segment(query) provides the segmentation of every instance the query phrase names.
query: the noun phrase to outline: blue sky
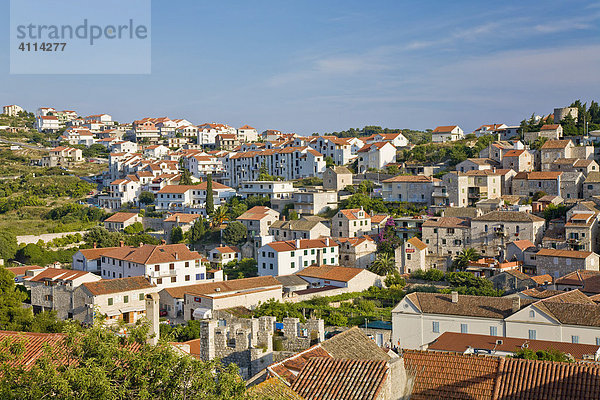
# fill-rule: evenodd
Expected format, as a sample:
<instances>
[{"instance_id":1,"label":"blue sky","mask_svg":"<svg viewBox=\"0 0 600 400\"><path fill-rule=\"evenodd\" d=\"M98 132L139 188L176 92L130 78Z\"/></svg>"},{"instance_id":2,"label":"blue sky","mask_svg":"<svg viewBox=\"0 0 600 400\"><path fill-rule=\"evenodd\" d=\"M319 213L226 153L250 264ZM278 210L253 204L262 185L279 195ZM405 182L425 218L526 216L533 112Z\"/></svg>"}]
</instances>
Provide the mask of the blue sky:
<instances>
[{"instance_id":1,"label":"blue sky","mask_svg":"<svg viewBox=\"0 0 600 400\"><path fill-rule=\"evenodd\" d=\"M165 116L188 119L194 123L223 122L238 127L247 123L260 130L273 129L306 134L373 125L397 128L422 129L456 123L469 132L485 122L515 124L533 112L543 115L580 97L583 101L600 100L600 1L506 1L502 2L460 1L252 1L207 2L200 0L157 1L152 1L152 74L144 75L9 75L8 31L0 42L0 97L5 104L14 103L31 110L43 105L75 110L84 115L104 112L123 122L147 116ZM8 24L8 0L3 1L2 23Z\"/></svg>"}]
</instances>

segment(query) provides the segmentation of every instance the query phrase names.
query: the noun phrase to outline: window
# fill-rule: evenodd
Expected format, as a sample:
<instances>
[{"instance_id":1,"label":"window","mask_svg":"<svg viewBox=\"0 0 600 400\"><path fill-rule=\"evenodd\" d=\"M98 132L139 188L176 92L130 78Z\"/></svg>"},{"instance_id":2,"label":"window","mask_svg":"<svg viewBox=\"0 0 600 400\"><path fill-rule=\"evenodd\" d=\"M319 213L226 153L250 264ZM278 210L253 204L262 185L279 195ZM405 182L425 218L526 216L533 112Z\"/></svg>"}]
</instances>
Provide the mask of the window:
<instances>
[{"instance_id":1,"label":"window","mask_svg":"<svg viewBox=\"0 0 600 400\"><path fill-rule=\"evenodd\" d=\"M308 250L304 250L304 255L308 255Z\"/></svg>"},{"instance_id":2,"label":"window","mask_svg":"<svg viewBox=\"0 0 600 400\"><path fill-rule=\"evenodd\" d=\"M294 257L295 255L295 251L291 251L291 256Z\"/></svg>"},{"instance_id":3,"label":"window","mask_svg":"<svg viewBox=\"0 0 600 400\"><path fill-rule=\"evenodd\" d=\"M270 269L273 270L273 265L271 262L270 267Z\"/></svg>"},{"instance_id":4,"label":"window","mask_svg":"<svg viewBox=\"0 0 600 400\"><path fill-rule=\"evenodd\" d=\"M534 310L530 310L529 315L530 318L535 318L535 312Z\"/></svg>"},{"instance_id":5,"label":"window","mask_svg":"<svg viewBox=\"0 0 600 400\"><path fill-rule=\"evenodd\" d=\"M528 332L529 341L530 340L536 340L537 335L536 334L536 330L531 330L531 328Z\"/></svg>"},{"instance_id":6,"label":"window","mask_svg":"<svg viewBox=\"0 0 600 400\"><path fill-rule=\"evenodd\" d=\"M200 280L200 274L196 274L196 280ZM263 263L263 267L264 269L264 265Z\"/></svg>"},{"instance_id":7,"label":"window","mask_svg":"<svg viewBox=\"0 0 600 400\"><path fill-rule=\"evenodd\" d=\"M177 280L177 278L175 277L171 277L171 283L175 283Z\"/></svg>"},{"instance_id":8,"label":"window","mask_svg":"<svg viewBox=\"0 0 600 400\"><path fill-rule=\"evenodd\" d=\"M155 265L154 268L154 270L158 272L159 270L160 272L160 265Z\"/></svg>"},{"instance_id":9,"label":"window","mask_svg":"<svg viewBox=\"0 0 600 400\"><path fill-rule=\"evenodd\" d=\"M123 298L123 302L126 303L130 302L129 301L129 296L127 295L126 294Z\"/></svg>"},{"instance_id":10,"label":"window","mask_svg":"<svg viewBox=\"0 0 600 400\"><path fill-rule=\"evenodd\" d=\"M406 254L406 256L407 260L411 260L411 254Z\"/></svg>"},{"instance_id":11,"label":"window","mask_svg":"<svg viewBox=\"0 0 600 400\"><path fill-rule=\"evenodd\" d=\"M295 262L291 262L291 268L295 268Z\"/></svg>"},{"instance_id":12,"label":"window","mask_svg":"<svg viewBox=\"0 0 600 400\"><path fill-rule=\"evenodd\" d=\"M573 344L578 344L579 342L579 336L575 335L572 335L571 338Z\"/></svg>"},{"instance_id":13,"label":"window","mask_svg":"<svg viewBox=\"0 0 600 400\"><path fill-rule=\"evenodd\" d=\"M189 262L186 261L185 263L185 267L188 268L189 266Z\"/></svg>"},{"instance_id":14,"label":"window","mask_svg":"<svg viewBox=\"0 0 600 400\"><path fill-rule=\"evenodd\" d=\"M315 249L311 249L311 255L314 255L315 253Z\"/></svg>"},{"instance_id":15,"label":"window","mask_svg":"<svg viewBox=\"0 0 600 400\"><path fill-rule=\"evenodd\" d=\"M495 326L490 326L490 335L493 336L498 336L497 333L497 327Z\"/></svg>"},{"instance_id":16,"label":"window","mask_svg":"<svg viewBox=\"0 0 600 400\"><path fill-rule=\"evenodd\" d=\"M170 263L172 264L169 264L169 268L170 270L174 270L174 263Z\"/></svg>"},{"instance_id":17,"label":"window","mask_svg":"<svg viewBox=\"0 0 600 400\"><path fill-rule=\"evenodd\" d=\"M158 278L156 281L157 286L158 285L162 284L162 278Z\"/></svg>"},{"instance_id":18,"label":"window","mask_svg":"<svg viewBox=\"0 0 600 400\"><path fill-rule=\"evenodd\" d=\"M461 324L461 333L466 333L464 334L468 333L468 325L466 324Z\"/></svg>"},{"instance_id":19,"label":"window","mask_svg":"<svg viewBox=\"0 0 600 400\"><path fill-rule=\"evenodd\" d=\"M113 304L113 298L108 298L108 306L112 306Z\"/></svg>"},{"instance_id":20,"label":"window","mask_svg":"<svg viewBox=\"0 0 600 400\"><path fill-rule=\"evenodd\" d=\"M144 300L144 295L143 293L139 293L139 300L142 301Z\"/></svg>"},{"instance_id":21,"label":"window","mask_svg":"<svg viewBox=\"0 0 600 400\"><path fill-rule=\"evenodd\" d=\"M596 337L595 340L596 346L600 346L600 337Z\"/></svg>"},{"instance_id":22,"label":"window","mask_svg":"<svg viewBox=\"0 0 600 400\"><path fill-rule=\"evenodd\" d=\"M304 265L305 267L308 266L308 261L304 261Z\"/></svg>"},{"instance_id":23,"label":"window","mask_svg":"<svg viewBox=\"0 0 600 400\"><path fill-rule=\"evenodd\" d=\"M435 333L439 333L439 322L435 321L433 321L432 326L432 331Z\"/></svg>"},{"instance_id":24,"label":"window","mask_svg":"<svg viewBox=\"0 0 600 400\"><path fill-rule=\"evenodd\" d=\"M335 264L335 259L333 258L331 258L331 264Z\"/></svg>"},{"instance_id":25,"label":"window","mask_svg":"<svg viewBox=\"0 0 600 400\"><path fill-rule=\"evenodd\" d=\"M185 275L185 281L190 281L190 275Z\"/></svg>"}]
</instances>

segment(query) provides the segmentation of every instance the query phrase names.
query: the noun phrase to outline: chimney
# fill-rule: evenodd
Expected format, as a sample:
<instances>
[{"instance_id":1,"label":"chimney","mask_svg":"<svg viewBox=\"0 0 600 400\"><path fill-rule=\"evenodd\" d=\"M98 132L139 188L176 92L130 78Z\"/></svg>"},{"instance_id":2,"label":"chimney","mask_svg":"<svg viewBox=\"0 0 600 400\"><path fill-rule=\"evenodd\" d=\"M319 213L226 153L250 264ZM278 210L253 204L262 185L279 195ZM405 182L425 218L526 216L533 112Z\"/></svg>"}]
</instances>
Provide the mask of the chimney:
<instances>
[{"instance_id":1,"label":"chimney","mask_svg":"<svg viewBox=\"0 0 600 400\"><path fill-rule=\"evenodd\" d=\"M149 327L148 338L147 342L151 345L155 345L158 343L160 331L159 320L159 297L158 293L150 293L145 296L146 308L146 317L148 320L150 325Z\"/></svg>"},{"instance_id":2,"label":"chimney","mask_svg":"<svg viewBox=\"0 0 600 400\"><path fill-rule=\"evenodd\" d=\"M286 219L286 218L283 214L282 217L282 221L284 221L285 223Z\"/></svg>"},{"instance_id":3,"label":"chimney","mask_svg":"<svg viewBox=\"0 0 600 400\"><path fill-rule=\"evenodd\" d=\"M161 239L161 245L165 245L166 243L165 239Z\"/></svg>"},{"instance_id":4,"label":"chimney","mask_svg":"<svg viewBox=\"0 0 600 400\"><path fill-rule=\"evenodd\" d=\"M119 241L120 247L124 247L124 241L120 241L120 243Z\"/></svg>"},{"instance_id":5,"label":"chimney","mask_svg":"<svg viewBox=\"0 0 600 400\"><path fill-rule=\"evenodd\" d=\"M299 249L300 247L300 239L295 239L295 243L296 249Z\"/></svg>"},{"instance_id":6,"label":"chimney","mask_svg":"<svg viewBox=\"0 0 600 400\"><path fill-rule=\"evenodd\" d=\"M457 291L452 291L451 294L451 299L452 303L458 303L459 296Z\"/></svg>"},{"instance_id":7,"label":"chimney","mask_svg":"<svg viewBox=\"0 0 600 400\"><path fill-rule=\"evenodd\" d=\"M512 312L515 313L520 310L520 305L521 307L520 301L520 297L517 296L512 299Z\"/></svg>"},{"instance_id":8,"label":"chimney","mask_svg":"<svg viewBox=\"0 0 600 400\"><path fill-rule=\"evenodd\" d=\"M329 247L330 245L330 240L328 236L326 239L326 246Z\"/></svg>"},{"instance_id":9,"label":"chimney","mask_svg":"<svg viewBox=\"0 0 600 400\"><path fill-rule=\"evenodd\" d=\"M176 252L174 252L174 256L175 260L179 260L178 253Z\"/></svg>"},{"instance_id":10,"label":"chimney","mask_svg":"<svg viewBox=\"0 0 600 400\"><path fill-rule=\"evenodd\" d=\"M95 241L93 244L93 248L96 249L97 248L97 244Z\"/></svg>"},{"instance_id":11,"label":"chimney","mask_svg":"<svg viewBox=\"0 0 600 400\"><path fill-rule=\"evenodd\" d=\"M175 220L178 225L180 222L180 216L178 215L177 214Z\"/></svg>"}]
</instances>

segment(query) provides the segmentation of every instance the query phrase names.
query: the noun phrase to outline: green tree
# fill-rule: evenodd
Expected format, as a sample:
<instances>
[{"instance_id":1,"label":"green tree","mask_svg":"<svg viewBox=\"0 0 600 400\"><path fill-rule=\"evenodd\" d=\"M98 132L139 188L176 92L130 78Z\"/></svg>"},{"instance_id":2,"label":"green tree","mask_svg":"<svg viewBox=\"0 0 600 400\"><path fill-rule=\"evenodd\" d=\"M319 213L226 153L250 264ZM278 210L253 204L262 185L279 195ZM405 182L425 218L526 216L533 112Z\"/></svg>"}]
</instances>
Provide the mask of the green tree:
<instances>
[{"instance_id":1,"label":"green tree","mask_svg":"<svg viewBox=\"0 0 600 400\"><path fill-rule=\"evenodd\" d=\"M116 335L111 331L100 326L80 331L71 330L59 349L50 347L33 366L25 364L23 348L6 342L1 343L1 354L11 354L0 359L0 398L10 400L51 398L60 400L81 399L95 400L106 399L197 399L230 400L246 398L245 385L234 363L225 367L217 361L204 362L182 354L166 342L161 342L154 347L144 342L147 327L142 326L129 329L127 338Z\"/></svg>"},{"instance_id":2,"label":"green tree","mask_svg":"<svg viewBox=\"0 0 600 400\"><path fill-rule=\"evenodd\" d=\"M208 229L207 222L204 218L200 217L200 218L196 219L189 232L189 237L190 243L197 243L201 241L204 237Z\"/></svg>"},{"instance_id":3,"label":"green tree","mask_svg":"<svg viewBox=\"0 0 600 400\"><path fill-rule=\"evenodd\" d=\"M372 272L376 274L381 276L385 276L389 274L393 274L396 269L394 257L389 253L379 253L376 259L373 263L368 269Z\"/></svg>"},{"instance_id":4,"label":"green tree","mask_svg":"<svg viewBox=\"0 0 600 400\"><path fill-rule=\"evenodd\" d=\"M462 271L467 267L470 261L474 261L478 260L481 256L475 249L471 248L467 248L462 250L455 258L452 265L454 270Z\"/></svg>"},{"instance_id":5,"label":"green tree","mask_svg":"<svg viewBox=\"0 0 600 400\"><path fill-rule=\"evenodd\" d=\"M324 160L326 163L326 168L334 167L336 165L334 160L333 157L329 156L326 156Z\"/></svg>"},{"instance_id":6,"label":"green tree","mask_svg":"<svg viewBox=\"0 0 600 400\"><path fill-rule=\"evenodd\" d=\"M537 360L541 360L561 362L573 362L575 361L566 354L554 349L540 350L536 351L526 348L521 348L514 353L512 357L520 359Z\"/></svg>"},{"instance_id":7,"label":"green tree","mask_svg":"<svg viewBox=\"0 0 600 400\"><path fill-rule=\"evenodd\" d=\"M114 247L119 246L119 243L122 239L122 235L117 232L109 232L105 227L96 226L87 231L84 235L83 239L87 244L91 246L95 244L98 247Z\"/></svg>"},{"instance_id":8,"label":"green tree","mask_svg":"<svg viewBox=\"0 0 600 400\"><path fill-rule=\"evenodd\" d=\"M22 303L27 299L27 294L16 287L14 280L14 275L4 267L0 267L0 330L19 331L29 329L33 318L32 312L30 308L24 308Z\"/></svg>"},{"instance_id":9,"label":"green tree","mask_svg":"<svg viewBox=\"0 0 600 400\"><path fill-rule=\"evenodd\" d=\"M212 174L208 174L207 178L206 199L205 201L206 205L206 210L208 215L212 215L214 212L214 195L213 191Z\"/></svg>"},{"instance_id":10,"label":"green tree","mask_svg":"<svg viewBox=\"0 0 600 400\"><path fill-rule=\"evenodd\" d=\"M140 222L135 222L135 223L128 226L124 228L124 233L129 234L136 234L144 231L144 228L142 223Z\"/></svg>"},{"instance_id":11,"label":"green tree","mask_svg":"<svg viewBox=\"0 0 600 400\"><path fill-rule=\"evenodd\" d=\"M334 312L330 312L330 313L325 319L325 324L329 326L347 326L348 322L348 318L344 315L339 312L335 311Z\"/></svg>"},{"instance_id":12,"label":"green tree","mask_svg":"<svg viewBox=\"0 0 600 400\"><path fill-rule=\"evenodd\" d=\"M18 246L17 240L15 235L9 232L5 231L0 231L0 258L7 260L13 259L16 253Z\"/></svg>"},{"instance_id":13,"label":"green tree","mask_svg":"<svg viewBox=\"0 0 600 400\"><path fill-rule=\"evenodd\" d=\"M532 201L536 201L543 197L547 195L547 193L543 191L538 191L536 192L535 192L532 198Z\"/></svg>"},{"instance_id":14,"label":"green tree","mask_svg":"<svg viewBox=\"0 0 600 400\"><path fill-rule=\"evenodd\" d=\"M142 191L139 196L138 198L140 203L145 205L147 206L154 203L155 199L155 195L151 192L146 191Z\"/></svg>"},{"instance_id":15,"label":"green tree","mask_svg":"<svg viewBox=\"0 0 600 400\"><path fill-rule=\"evenodd\" d=\"M245 258L239 261L234 260L225 265L223 269L229 280L234 279L253 277L258 276L257 262L255 259L249 258Z\"/></svg>"},{"instance_id":16,"label":"green tree","mask_svg":"<svg viewBox=\"0 0 600 400\"><path fill-rule=\"evenodd\" d=\"M192 183L191 174L187 168L183 168L181 172L181 176L180 178L179 185L192 185Z\"/></svg>"},{"instance_id":17,"label":"green tree","mask_svg":"<svg viewBox=\"0 0 600 400\"><path fill-rule=\"evenodd\" d=\"M215 211L212 216L212 220L211 220L213 227L219 227L222 223L228 219L227 214L227 207L224 205L220 205Z\"/></svg>"},{"instance_id":18,"label":"green tree","mask_svg":"<svg viewBox=\"0 0 600 400\"><path fill-rule=\"evenodd\" d=\"M223 232L223 239L225 243L232 245L238 245L246 241L247 235L247 229L241 222L237 221L231 221L227 226Z\"/></svg>"},{"instance_id":19,"label":"green tree","mask_svg":"<svg viewBox=\"0 0 600 400\"><path fill-rule=\"evenodd\" d=\"M406 281L405 280L396 269L392 273L388 274L384 280L385 285L389 288L391 287L400 288L404 287L406 285Z\"/></svg>"},{"instance_id":20,"label":"green tree","mask_svg":"<svg viewBox=\"0 0 600 400\"><path fill-rule=\"evenodd\" d=\"M184 237L183 232L181 227L177 226L171 230L170 237L170 242L174 244L182 242Z\"/></svg>"}]
</instances>

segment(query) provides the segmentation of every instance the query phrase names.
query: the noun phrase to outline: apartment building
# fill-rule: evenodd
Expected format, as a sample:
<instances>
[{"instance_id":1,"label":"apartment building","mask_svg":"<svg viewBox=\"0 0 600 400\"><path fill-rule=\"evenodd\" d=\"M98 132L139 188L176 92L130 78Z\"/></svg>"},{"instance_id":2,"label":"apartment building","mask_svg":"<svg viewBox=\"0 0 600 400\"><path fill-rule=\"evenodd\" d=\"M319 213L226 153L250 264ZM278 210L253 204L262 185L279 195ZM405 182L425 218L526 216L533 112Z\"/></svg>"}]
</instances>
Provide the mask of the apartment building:
<instances>
[{"instance_id":1,"label":"apartment building","mask_svg":"<svg viewBox=\"0 0 600 400\"><path fill-rule=\"evenodd\" d=\"M44 116L37 116L35 122L34 127L40 132L55 132L60 129L59 121L57 117L52 115L48 115Z\"/></svg>"},{"instance_id":2,"label":"apartment building","mask_svg":"<svg viewBox=\"0 0 600 400\"><path fill-rule=\"evenodd\" d=\"M573 154L574 144L569 140L549 140L543 144L540 150L541 158L541 165L542 171L550 171L552 163L554 163L557 159L566 158L572 158Z\"/></svg>"},{"instance_id":3,"label":"apartment building","mask_svg":"<svg viewBox=\"0 0 600 400\"><path fill-rule=\"evenodd\" d=\"M47 167L66 166L73 162L79 162L83 160L82 151L81 149L71 147L63 146L52 148L47 156L43 156L41 162L43 167Z\"/></svg>"},{"instance_id":4,"label":"apartment building","mask_svg":"<svg viewBox=\"0 0 600 400\"><path fill-rule=\"evenodd\" d=\"M302 189L293 193L291 201L286 199L272 201L272 205L275 209L282 210L285 206L285 204L294 203L294 210L300 215L315 215L332 210L337 208L338 204L338 192L331 190L307 189Z\"/></svg>"},{"instance_id":5,"label":"apartment building","mask_svg":"<svg viewBox=\"0 0 600 400\"><path fill-rule=\"evenodd\" d=\"M352 151L351 138L339 138L335 136L319 136L315 137L310 137L307 145L313 148L325 157L331 157L336 165L344 165L350 163L355 158L355 154Z\"/></svg>"},{"instance_id":6,"label":"apartment building","mask_svg":"<svg viewBox=\"0 0 600 400\"><path fill-rule=\"evenodd\" d=\"M261 276L271 275L273 276L293 274L309 266L316 265L339 265L339 254L338 245L332 238L322 238L318 239L299 239L287 241L279 241L268 243L260 248L258 254L258 274Z\"/></svg>"},{"instance_id":7,"label":"apartment building","mask_svg":"<svg viewBox=\"0 0 600 400\"><path fill-rule=\"evenodd\" d=\"M338 211L331 220L331 233L333 237L340 237L353 238L362 236L371 233L371 216L361 208L359 209L346 209Z\"/></svg>"},{"instance_id":8,"label":"apartment building","mask_svg":"<svg viewBox=\"0 0 600 400\"><path fill-rule=\"evenodd\" d=\"M297 189L293 187L293 182L289 181L248 181L241 183L238 189L238 194L243 198L247 198L251 196L267 197L271 200L275 199L278 200L282 200L291 199L293 194Z\"/></svg>"},{"instance_id":9,"label":"apartment building","mask_svg":"<svg viewBox=\"0 0 600 400\"><path fill-rule=\"evenodd\" d=\"M25 110L21 107L17 105L6 105L8 106L3 106L3 114L9 116L17 116L19 112L21 112Z\"/></svg>"},{"instance_id":10,"label":"apartment building","mask_svg":"<svg viewBox=\"0 0 600 400\"><path fill-rule=\"evenodd\" d=\"M205 207L207 191L207 182L204 181L196 185L169 185L164 187L158 191L155 202L157 210L164 210L181 212L188 211L192 213L205 213ZM230 198L236 195L236 191L228 186L213 181L212 184L214 206L218 206L224 203Z\"/></svg>"},{"instance_id":11,"label":"apartment building","mask_svg":"<svg viewBox=\"0 0 600 400\"><path fill-rule=\"evenodd\" d=\"M441 180L433 177L420 175L401 175L382 181L382 196L385 201L398 201L427 204L428 205L444 203L448 197L445 187L442 187Z\"/></svg>"},{"instance_id":12,"label":"apartment building","mask_svg":"<svg viewBox=\"0 0 600 400\"><path fill-rule=\"evenodd\" d=\"M254 142L258 141L258 134L256 129L248 125L243 125L243 126L237 129L237 133L238 139L242 142Z\"/></svg>"},{"instance_id":13,"label":"apartment building","mask_svg":"<svg viewBox=\"0 0 600 400\"><path fill-rule=\"evenodd\" d=\"M296 179L316 176L321 178L326 166L324 156L317 151L310 147L305 146L303 147L290 147L259 150L234 153L228 158L226 170L230 185L233 187L238 187L244 182L253 181L257 181L262 167L264 164L269 175L281 177L285 180L292 180Z\"/></svg>"},{"instance_id":14,"label":"apartment building","mask_svg":"<svg viewBox=\"0 0 600 400\"><path fill-rule=\"evenodd\" d=\"M116 179L110 183L106 189L107 194L100 195L98 198L98 203L100 207L112 210L118 210L126 203L137 204L138 197L142 190L142 187L139 180L121 179Z\"/></svg>"},{"instance_id":15,"label":"apartment building","mask_svg":"<svg viewBox=\"0 0 600 400\"><path fill-rule=\"evenodd\" d=\"M217 271L209 275L203 262L203 258L199 253L189 250L185 244L155 245L143 244L139 247L125 246L107 249L101 253L101 263L100 267L102 279L112 279L136 276L142 276L147 278L159 288L193 284L215 280L222 280L222 271Z\"/></svg>"}]
</instances>

